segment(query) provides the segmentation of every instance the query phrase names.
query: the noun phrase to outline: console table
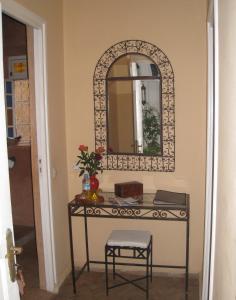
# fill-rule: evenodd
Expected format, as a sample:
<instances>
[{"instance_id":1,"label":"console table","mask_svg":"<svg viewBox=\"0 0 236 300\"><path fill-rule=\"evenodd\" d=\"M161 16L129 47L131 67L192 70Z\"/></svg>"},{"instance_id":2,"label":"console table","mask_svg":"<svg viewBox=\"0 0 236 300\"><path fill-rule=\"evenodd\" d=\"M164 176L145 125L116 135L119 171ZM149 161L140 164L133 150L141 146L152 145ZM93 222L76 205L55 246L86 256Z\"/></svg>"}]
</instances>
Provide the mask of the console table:
<instances>
[{"instance_id":1,"label":"console table","mask_svg":"<svg viewBox=\"0 0 236 300\"><path fill-rule=\"evenodd\" d=\"M106 218L125 219L148 220L156 221L155 220L178 222L186 222L185 254L185 265L166 265L154 264L153 267L184 269L185 271L185 300L188 296L189 263L189 234L190 212L189 196L187 193L185 200L180 203L173 202L153 204L154 194L143 194L143 201L144 202L129 206L125 205L117 205L110 202L109 199L115 194L111 193L103 193L104 202L100 203L82 204L76 199L75 199L68 203L69 232L70 242L71 264L72 272L73 290L76 294L76 281L85 269L87 267L88 272L90 269L90 263L97 264L104 264L104 261L90 260L89 255L88 218ZM85 240L86 246L86 261L80 271L76 273L74 261L73 239L72 224L72 217L82 217L84 220ZM120 265L125 265L129 263L120 263Z\"/></svg>"}]
</instances>

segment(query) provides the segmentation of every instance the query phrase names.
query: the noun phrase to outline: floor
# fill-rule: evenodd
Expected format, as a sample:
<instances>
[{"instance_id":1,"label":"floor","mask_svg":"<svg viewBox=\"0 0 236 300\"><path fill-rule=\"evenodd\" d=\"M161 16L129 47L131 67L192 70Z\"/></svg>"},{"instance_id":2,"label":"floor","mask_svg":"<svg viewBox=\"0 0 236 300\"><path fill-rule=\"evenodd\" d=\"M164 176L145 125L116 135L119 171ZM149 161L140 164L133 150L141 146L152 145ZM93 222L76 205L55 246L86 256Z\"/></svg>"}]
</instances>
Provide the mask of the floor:
<instances>
[{"instance_id":1,"label":"floor","mask_svg":"<svg viewBox=\"0 0 236 300\"><path fill-rule=\"evenodd\" d=\"M125 286L111 290L108 297L105 295L105 278L103 272L92 272L88 273L86 272L81 276L77 287L79 291L76 295L73 294L72 289L71 276L68 277L57 295L45 292L39 289L38 267L37 262L35 239L34 236L24 244L24 252L19 256L18 261L23 267L26 284L25 295L20 299L25 300L93 300L138 300L145 300L145 294L140 290L130 285ZM150 286L150 295L149 300L185 300L183 291L184 289L184 282L182 278L176 278L164 276L155 276ZM198 281L195 279L190 279L189 294L188 300L199 300L198 289Z\"/></svg>"}]
</instances>

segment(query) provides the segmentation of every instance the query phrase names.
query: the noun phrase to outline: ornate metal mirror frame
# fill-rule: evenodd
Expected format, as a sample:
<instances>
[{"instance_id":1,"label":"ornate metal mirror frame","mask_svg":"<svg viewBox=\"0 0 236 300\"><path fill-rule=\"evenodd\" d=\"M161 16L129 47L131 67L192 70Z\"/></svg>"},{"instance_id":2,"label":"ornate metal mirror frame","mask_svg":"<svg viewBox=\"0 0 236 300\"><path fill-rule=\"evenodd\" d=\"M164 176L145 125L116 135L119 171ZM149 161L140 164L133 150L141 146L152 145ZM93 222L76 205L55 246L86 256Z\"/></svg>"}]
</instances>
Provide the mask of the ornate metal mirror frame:
<instances>
[{"instance_id":1,"label":"ornate metal mirror frame","mask_svg":"<svg viewBox=\"0 0 236 300\"><path fill-rule=\"evenodd\" d=\"M103 168L109 170L149 171L173 172L175 169L175 132L174 81L174 73L170 62L166 55L159 48L152 44L141 40L127 40L118 43L109 48L101 57L98 62L95 69L93 82L94 94L94 108L95 130L95 147L97 148L101 146L104 147L106 153L103 159ZM142 154L111 154L107 152L107 128L108 124L107 117L107 76L110 67L119 57L130 53L141 54L151 58L157 65L161 74L161 83L162 129L162 143L163 147L161 156L146 156Z\"/></svg>"}]
</instances>

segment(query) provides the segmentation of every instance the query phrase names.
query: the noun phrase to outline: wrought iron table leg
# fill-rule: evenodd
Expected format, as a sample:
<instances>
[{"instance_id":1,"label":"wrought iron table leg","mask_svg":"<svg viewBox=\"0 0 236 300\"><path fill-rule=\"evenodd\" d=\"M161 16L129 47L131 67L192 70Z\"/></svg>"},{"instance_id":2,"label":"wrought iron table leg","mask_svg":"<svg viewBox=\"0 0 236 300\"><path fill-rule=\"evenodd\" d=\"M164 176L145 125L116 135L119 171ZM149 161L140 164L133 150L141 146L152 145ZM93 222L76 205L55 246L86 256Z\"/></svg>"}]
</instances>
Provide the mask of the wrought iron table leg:
<instances>
[{"instance_id":1,"label":"wrought iron table leg","mask_svg":"<svg viewBox=\"0 0 236 300\"><path fill-rule=\"evenodd\" d=\"M73 243L72 226L72 217L70 213L70 206L68 206L68 212L69 228L69 233L70 245L71 261L71 270L73 286L73 291L75 295L76 292L76 282L75 273L74 258Z\"/></svg>"},{"instance_id":2,"label":"wrought iron table leg","mask_svg":"<svg viewBox=\"0 0 236 300\"><path fill-rule=\"evenodd\" d=\"M86 252L87 268L88 273L90 270L89 252L88 237L88 227L87 222L86 207L84 207L84 218L85 232L85 236L86 248Z\"/></svg>"},{"instance_id":3,"label":"wrought iron table leg","mask_svg":"<svg viewBox=\"0 0 236 300\"><path fill-rule=\"evenodd\" d=\"M146 261L146 300L150 299L149 298L149 254L150 256L149 247L146 251L146 256L147 254Z\"/></svg>"},{"instance_id":4,"label":"wrought iron table leg","mask_svg":"<svg viewBox=\"0 0 236 300\"><path fill-rule=\"evenodd\" d=\"M186 229L186 263L185 280L185 295L186 295L185 299L187 300L188 298L189 279L189 217L187 218Z\"/></svg>"},{"instance_id":5,"label":"wrought iron table leg","mask_svg":"<svg viewBox=\"0 0 236 300\"><path fill-rule=\"evenodd\" d=\"M150 278L152 283L152 279L153 267L153 238L151 235L151 247L150 260L151 260L150 265L151 271L151 275Z\"/></svg>"},{"instance_id":6,"label":"wrought iron table leg","mask_svg":"<svg viewBox=\"0 0 236 300\"><path fill-rule=\"evenodd\" d=\"M106 283L106 296L108 296L109 289L108 286L108 260L107 253L108 249L107 251L107 246L105 246L105 269Z\"/></svg>"}]
</instances>

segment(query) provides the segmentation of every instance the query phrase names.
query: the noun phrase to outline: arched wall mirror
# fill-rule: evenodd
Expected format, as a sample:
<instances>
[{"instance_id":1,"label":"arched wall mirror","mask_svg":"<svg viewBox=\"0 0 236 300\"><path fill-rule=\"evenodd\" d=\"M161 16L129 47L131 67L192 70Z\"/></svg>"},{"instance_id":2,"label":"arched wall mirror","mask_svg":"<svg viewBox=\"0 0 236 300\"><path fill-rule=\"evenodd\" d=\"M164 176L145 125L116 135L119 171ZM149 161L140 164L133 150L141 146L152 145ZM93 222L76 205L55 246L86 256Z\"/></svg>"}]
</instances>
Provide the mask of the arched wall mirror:
<instances>
[{"instance_id":1,"label":"arched wall mirror","mask_svg":"<svg viewBox=\"0 0 236 300\"><path fill-rule=\"evenodd\" d=\"M170 62L164 53L154 45L143 41L135 40L127 40L116 44L107 50L99 60L95 68L94 79L95 131L95 147L104 146L106 152L103 163L104 169L156 171L174 171L175 165L175 160L174 109L174 75Z\"/></svg>"}]
</instances>

